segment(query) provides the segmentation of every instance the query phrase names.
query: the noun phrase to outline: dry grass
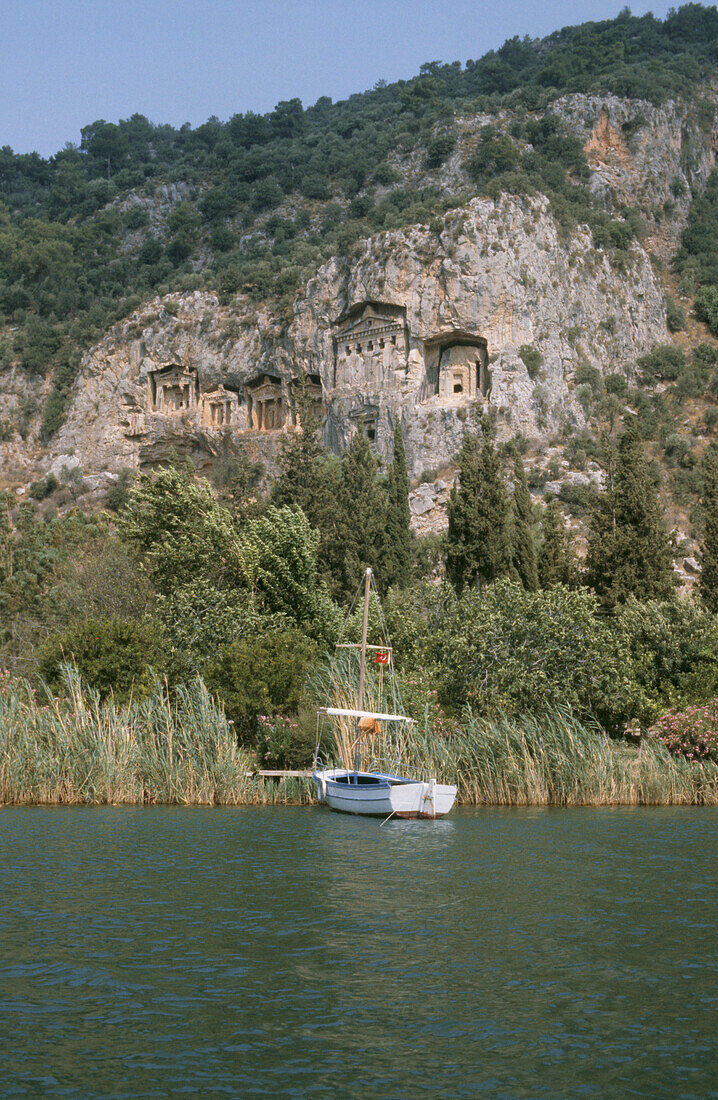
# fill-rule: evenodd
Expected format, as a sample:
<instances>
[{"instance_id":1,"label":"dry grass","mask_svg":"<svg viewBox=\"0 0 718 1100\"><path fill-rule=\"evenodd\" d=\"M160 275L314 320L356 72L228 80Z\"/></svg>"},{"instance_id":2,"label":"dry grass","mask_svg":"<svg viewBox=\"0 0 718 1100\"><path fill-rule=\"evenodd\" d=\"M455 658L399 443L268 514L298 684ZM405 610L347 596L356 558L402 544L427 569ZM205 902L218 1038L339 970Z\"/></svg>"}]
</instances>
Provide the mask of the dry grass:
<instances>
[{"instance_id":1,"label":"dry grass","mask_svg":"<svg viewBox=\"0 0 718 1100\"><path fill-rule=\"evenodd\" d=\"M457 783L462 803L480 805L552 805L556 806L645 805L718 805L718 765L712 763L696 764L670 755L662 744L652 739L644 740L638 748L610 740L597 728L590 728L569 714L557 712L536 718L482 719L467 716L460 732L441 739L431 738L419 727L413 727L394 747L397 757L434 774L443 781Z\"/></svg>"},{"instance_id":2,"label":"dry grass","mask_svg":"<svg viewBox=\"0 0 718 1100\"><path fill-rule=\"evenodd\" d=\"M183 804L187 805L300 804L315 801L309 780L288 778L275 785L254 776L255 758L239 746L225 718L200 681L179 690L172 699L160 684L151 698L121 708L82 689L76 674L68 671L64 698L37 698L23 681L4 681L0 695L0 804ZM467 715L459 732L437 738L422 722L410 726L386 724L382 740L364 744L363 767L377 766L380 756L400 769L434 774L440 781L457 783L461 803L477 805L718 805L718 765L693 763L671 756L658 741L645 740L638 749L615 742L566 713L556 712L538 718L480 719ZM339 740L333 754L351 768L355 727L350 720L336 726ZM336 705L352 703L343 676L335 677L332 702ZM378 708L388 703L371 692L366 705Z\"/></svg>"},{"instance_id":3,"label":"dry grass","mask_svg":"<svg viewBox=\"0 0 718 1100\"><path fill-rule=\"evenodd\" d=\"M0 699L0 804L205 804L224 805L308 802L313 798L310 782L292 778L269 784L251 774L256 768L254 756L239 746L223 714L200 681L180 689L172 700L159 683L155 694L142 702L120 707L110 701L102 704L92 692L83 691L76 672L68 671L64 698L37 698L23 681L4 681Z\"/></svg>"}]
</instances>

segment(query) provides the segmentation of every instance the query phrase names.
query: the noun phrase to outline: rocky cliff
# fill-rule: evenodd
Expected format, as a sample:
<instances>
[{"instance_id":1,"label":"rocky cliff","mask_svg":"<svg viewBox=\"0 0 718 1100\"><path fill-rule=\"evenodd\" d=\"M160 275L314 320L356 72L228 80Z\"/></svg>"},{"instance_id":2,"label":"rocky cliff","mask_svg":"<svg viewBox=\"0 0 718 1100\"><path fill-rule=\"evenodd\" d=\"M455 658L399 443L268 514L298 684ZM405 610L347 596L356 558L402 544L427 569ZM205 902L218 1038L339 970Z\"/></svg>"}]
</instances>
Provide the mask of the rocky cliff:
<instances>
[{"instance_id":1,"label":"rocky cliff","mask_svg":"<svg viewBox=\"0 0 718 1100\"><path fill-rule=\"evenodd\" d=\"M603 373L630 372L637 357L667 338L664 291L651 256L665 259L673 250L686 217L690 187L701 188L715 160L715 103L707 99L702 111L670 102L662 107L611 97L572 96L558 100L553 109L585 144L593 188L616 211L628 203L653 214L647 239L617 256L596 246L587 227L562 232L544 196L474 199L428 224L382 233L361 242L349 256L331 258L295 298L290 316L258 306L239 294L223 306L213 292L173 293L147 303L84 355L65 424L45 450L16 436L0 444L8 470L12 463L21 477L72 456L86 473L152 466L173 452L192 454L200 465L211 462L228 434L271 467L285 432L298 429L309 407L321 419L327 443L340 452L354 431L363 431L384 461L390 455L394 421L401 419L412 476L446 465L457 454L466 425L477 410L495 409L500 439L518 434L543 441L567 424L581 428L584 416L574 394L574 371L586 363ZM483 116L462 122L458 150L441 171L446 189L459 186L461 150L485 121ZM19 402L9 383L3 398L5 410ZM405 181L420 169L404 165Z\"/></svg>"},{"instance_id":2,"label":"rocky cliff","mask_svg":"<svg viewBox=\"0 0 718 1100\"><path fill-rule=\"evenodd\" d=\"M504 195L494 201L476 200L446 216L439 233L422 225L369 238L349 260L336 259L323 266L296 302L290 323L238 301L222 308L215 295L198 291L154 301L113 331L84 357L69 417L53 445L52 454L75 454L84 470L144 466L163 458L171 448L211 456L227 431L271 456L277 433L299 425L299 387L308 385L317 412L321 411L327 442L340 451L354 430L365 430L383 458L390 454L394 418L402 419L412 475L449 462L458 450L468 418L475 408L495 408L501 436L546 437L567 421L580 426L583 416L574 396L573 375L579 363L592 363L605 373L632 362L642 351L666 338L664 296L645 250L634 245L626 270L615 269L608 254L596 250L586 229L563 240L544 198L519 200Z\"/></svg>"}]
</instances>

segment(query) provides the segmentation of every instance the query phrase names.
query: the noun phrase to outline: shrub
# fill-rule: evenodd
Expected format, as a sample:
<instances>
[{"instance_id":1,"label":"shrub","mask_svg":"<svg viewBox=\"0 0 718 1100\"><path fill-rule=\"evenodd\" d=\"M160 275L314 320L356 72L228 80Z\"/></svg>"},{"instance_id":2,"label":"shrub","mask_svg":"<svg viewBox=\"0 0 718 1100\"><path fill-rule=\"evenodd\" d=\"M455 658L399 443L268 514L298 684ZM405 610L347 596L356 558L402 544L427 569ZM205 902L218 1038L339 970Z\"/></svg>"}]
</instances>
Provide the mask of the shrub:
<instances>
[{"instance_id":1,"label":"shrub","mask_svg":"<svg viewBox=\"0 0 718 1100\"><path fill-rule=\"evenodd\" d=\"M426 165L427 169L434 169L440 167L455 148L456 140L453 135L441 135L432 140L427 148Z\"/></svg>"},{"instance_id":2,"label":"shrub","mask_svg":"<svg viewBox=\"0 0 718 1100\"><path fill-rule=\"evenodd\" d=\"M638 365L641 370L643 383L650 384L658 380L666 380L675 381L685 366L685 357L683 352L678 348L671 345L660 345L652 351L638 360Z\"/></svg>"},{"instance_id":3,"label":"shrub","mask_svg":"<svg viewBox=\"0 0 718 1100\"><path fill-rule=\"evenodd\" d=\"M537 348L531 345L522 345L519 349L518 353L525 365L530 379L534 380L540 376L543 363L543 357Z\"/></svg>"},{"instance_id":4,"label":"shrub","mask_svg":"<svg viewBox=\"0 0 718 1100\"><path fill-rule=\"evenodd\" d=\"M686 314L684 309L669 296L666 300L666 313L668 330L672 333L685 330L686 324Z\"/></svg>"},{"instance_id":5,"label":"shrub","mask_svg":"<svg viewBox=\"0 0 718 1100\"><path fill-rule=\"evenodd\" d=\"M260 719L262 715L270 718L279 713L286 715L297 713L309 669L316 661L318 654L317 644L295 628L276 630L261 637L245 637L223 647L206 669L205 678L208 687L224 704L227 713L234 723L241 739L250 744L257 743L260 732Z\"/></svg>"},{"instance_id":6,"label":"shrub","mask_svg":"<svg viewBox=\"0 0 718 1100\"><path fill-rule=\"evenodd\" d=\"M614 394L620 397L626 397L628 393L628 384L624 375L620 373L611 373L605 377L605 389L608 394Z\"/></svg>"},{"instance_id":7,"label":"shrub","mask_svg":"<svg viewBox=\"0 0 718 1100\"><path fill-rule=\"evenodd\" d=\"M116 618L78 620L62 632L51 636L42 647L40 658L40 672L52 687L59 687L62 683L62 667L68 663L74 663L84 683L98 692L103 699L112 693L118 703L124 703L131 697L135 699L143 698L152 692L155 682L154 669L161 670L163 646L161 633L156 624L146 621L123 621Z\"/></svg>"},{"instance_id":8,"label":"shrub","mask_svg":"<svg viewBox=\"0 0 718 1100\"><path fill-rule=\"evenodd\" d=\"M706 430L713 433L718 427L718 408L712 406L704 412L703 420Z\"/></svg>"},{"instance_id":9,"label":"shrub","mask_svg":"<svg viewBox=\"0 0 718 1100\"><path fill-rule=\"evenodd\" d=\"M308 766L312 762L316 745L316 715L307 713L289 717L282 715L271 716L265 715L259 717L257 744L257 754L260 761L268 768L300 768Z\"/></svg>"},{"instance_id":10,"label":"shrub","mask_svg":"<svg viewBox=\"0 0 718 1100\"><path fill-rule=\"evenodd\" d=\"M581 363L578 367L575 374L575 380L577 387L587 385L594 396L598 396L602 391L603 385L601 374L598 368L586 363Z\"/></svg>"},{"instance_id":11,"label":"shrub","mask_svg":"<svg viewBox=\"0 0 718 1100\"><path fill-rule=\"evenodd\" d=\"M557 498L566 505L570 514L576 517L583 517L591 514L595 506L598 493L597 487L591 483L586 485L563 483L560 488Z\"/></svg>"},{"instance_id":12,"label":"shrub","mask_svg":"<svg viewBox=\"0 0 718 1100\"><path fill-rule=\"evenodd\" d=\"M105 501L107 507L114 512L119 512L126 506L129 501L129 492L132 479L132 471L128 468L123 468L120 473L117 480L106 492Z\"/></svg>"},{"instance_id":13,"label":"shrub","mask_svg":"<svg viewBox=\"0 0 718 1100\"><path fill-rule=\"evenodd\" d=\"M614 627L624 638L633 658L639 684L650 698L656 715L665 707L702 703L718 694L718 620L709 612L696 603L681 599L641 602L632 598L615 614Z\"/></svg>"},{"instance_id":14,"label":"shrub","mask_svg":"<svg viewBox=\"0 0 718 1100\"><path fill-rule=\"evenodd\" d=\"M695 296L694 305L695 314L697 319L706 323L712 334L718 335L718 286L708 285L700 288Z\"/></svg>"},{"instance_id":15,"label":"shrub","mask_svg":"<svg viewBox=\"0 0 718 1100\"><path fill-rule=\"evenodd\" d=\"M57 478L53 473L49 473L44 479L40 479L32 483L30 489L30 494L35 500L40 501L44 500L59 488L59 482Z\"/></svg>"},{"instance_id":16,"label":"shrub","mask_svg":"<svg viewBox=\"0 0 718 1100\"><path fill-rule=\"evenodd\" d=\"M682 757L693 762L708 760L718 761L718 699L715 698L703 706L689 707L682 711L670 711L663 715L651 731L656 738L663 743L672 755Z\"/></svg>"},{"instance_id":17,"label":"shrub","mask_svg":"<svg viewBox=\"0 0 718 1100\"><path fill-rule=\"evenodd\" d=\"M479 593L472 589L448 605L433 629L431 644L438 671L439 702L456 712L468 703L482 714L541 713L554 706L568 706L580 714L595 716L609 728L617 730L628 717L644 714L646 701L636 682L631 657L624 638L612 631L598 613L598 599L586 590L573 591L561 585L537 592L528 592L515 582L503 580Z\"/></svg>"}]
</instances>

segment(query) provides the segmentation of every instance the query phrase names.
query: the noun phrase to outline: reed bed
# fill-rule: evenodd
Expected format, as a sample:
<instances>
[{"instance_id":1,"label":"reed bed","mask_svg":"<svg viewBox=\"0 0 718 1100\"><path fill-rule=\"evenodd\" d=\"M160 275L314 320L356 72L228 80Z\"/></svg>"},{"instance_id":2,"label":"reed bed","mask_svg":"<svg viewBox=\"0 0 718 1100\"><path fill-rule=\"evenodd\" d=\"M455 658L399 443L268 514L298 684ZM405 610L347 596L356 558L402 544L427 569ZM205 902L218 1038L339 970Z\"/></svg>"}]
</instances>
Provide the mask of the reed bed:
<instances>
[{"instance_id":1,"label":"reed bed","mask_svg":"<svg viewBox=\"0 0 718 1100\"><path fill-rule=\"evenodd\" d=\"M299 804L314 800L311 782L293 777L271 784L252 774L257 767L253 755L241 748L221 709L214 702L200 680L178 690L172 699L160 683L149 698L120 707L111 700L101 703L97 695L82 688L77 672L67 669L64 695L56 698L47 692L36 695L25 682L4 680L0 694L0 804L182 804L186 805Z\"/></svg>"},{"instance_id":2,"label":"reed bed","mask_svg":"<svg viewBox=\"0 0 718 1100\"><path fill-rule=\"evenodd\" d=\"M658 738L646 737L638 746L610 739L599 726L578 719L568 711L557 710L537 716L482 718L466 712L454 731L437 735L427 712L414 714L415 721L408 724L385 723L381 737L361 739L361 767L436 778L458 786L458 800L466 805L542 806L661 805L718 805L718 765L711 762L693 762L670 754ZM333 665L331 672L322 671L314 687L329 696L333 706L348 707L356 697L356 670L353 658L344 656ZM334 741L328 754L345 767L353 767L357 725L351 720L334 721ZM395 709L400 701L393 695L395 684L374 674L368 677L365 700L368 709Z\"/></svg>"},{"instance_id":3,"label":"reed bed","mask_svg":"<svg viewBox=\"0 0 718 1100\"><path fill-rule=\"evenodd\" d=\"M170 696L161 683L150 697L121 707L84 689L75 671L68 669L63 697L34 693L24 681L3 680L0 692L0 804L182 804L186 805L303 804L315 801L312 781L291 776L275 784L256 776L256 758L237 744L232 728L199 679ZM660 741L649 737L636 747L609 740L601 730L560 710L537 717L485 719L467 713L457 730L438 737L424 719L411 724L386 724L381 736L362 741L362 767L391 766L400 771L435 775L440 781L457 783L461 803L472 805L554 806L649 805L718 805L718 763L693 762L671 755ZM356 726L346 722L331 723L338 738L328 754L352 767ZM334 670L333 704L351 704L345 679ZM379 709L390 703L373 682L366 703Z\"/></svg>"},{"instance_id":4,"label":"reed bed","mask_svg":"<svg viewBox=\"0 0 718 1100\"><path fill-rule=\"evenodd\" d=\"M570 714L559 711L536 717L485 719L466 714L458 732L436 739L421 723L388 733L386 749L389 758L459 786L458 799L465 804L529 806L676 805L718 805L718 765L710 762L699 763L672 756L655 738L644 738L639 746L613 741L600 729L582 722Z\"/></svg>"}]
</instances>

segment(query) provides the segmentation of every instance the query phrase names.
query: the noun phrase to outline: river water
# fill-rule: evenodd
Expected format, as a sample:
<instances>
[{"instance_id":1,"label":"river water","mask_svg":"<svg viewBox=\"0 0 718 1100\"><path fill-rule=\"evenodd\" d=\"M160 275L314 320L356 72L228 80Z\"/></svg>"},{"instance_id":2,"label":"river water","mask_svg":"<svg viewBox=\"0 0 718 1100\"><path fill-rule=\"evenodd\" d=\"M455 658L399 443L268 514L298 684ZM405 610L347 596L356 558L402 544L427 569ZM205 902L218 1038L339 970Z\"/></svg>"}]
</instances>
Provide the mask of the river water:
<instances>
[{"instance_id":1,"label":"river water","mask_svg":"<svg viewBox=\"0 0 718 1100\"><path fill-rule=\"evenodd\" d=\"M124 1097L207 1096L330 1097L718 1097L718 896L716 866L718 811L712 809L459 810L441 822L360 820L313 808L59 808L10 808L0 812L0 1096Z\"/></svg>"}]
</instances>

